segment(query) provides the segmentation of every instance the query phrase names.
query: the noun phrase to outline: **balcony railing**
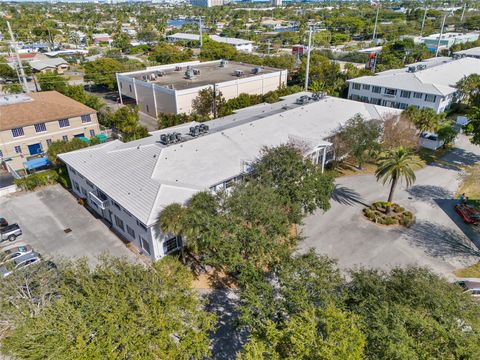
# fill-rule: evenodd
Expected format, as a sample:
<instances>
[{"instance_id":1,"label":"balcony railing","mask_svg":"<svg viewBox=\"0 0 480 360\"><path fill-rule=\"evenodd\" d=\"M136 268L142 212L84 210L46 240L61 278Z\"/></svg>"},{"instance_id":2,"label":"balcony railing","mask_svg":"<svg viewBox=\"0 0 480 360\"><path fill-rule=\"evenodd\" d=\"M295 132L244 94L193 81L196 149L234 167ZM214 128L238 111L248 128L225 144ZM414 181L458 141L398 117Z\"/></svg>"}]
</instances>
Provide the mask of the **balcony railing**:
<instances>
[{"instance_id":1,"label":"balcony railing","mask_svg":"<svg viewBox=\"0 0 480 360\"><path fill-rule=\"evenodd\" d=\"M108 205L108 200L103 201L96 196L93 192L89 192L91 202L98 206L100 209L105 210Z\"/></svg>"}]
</instances>

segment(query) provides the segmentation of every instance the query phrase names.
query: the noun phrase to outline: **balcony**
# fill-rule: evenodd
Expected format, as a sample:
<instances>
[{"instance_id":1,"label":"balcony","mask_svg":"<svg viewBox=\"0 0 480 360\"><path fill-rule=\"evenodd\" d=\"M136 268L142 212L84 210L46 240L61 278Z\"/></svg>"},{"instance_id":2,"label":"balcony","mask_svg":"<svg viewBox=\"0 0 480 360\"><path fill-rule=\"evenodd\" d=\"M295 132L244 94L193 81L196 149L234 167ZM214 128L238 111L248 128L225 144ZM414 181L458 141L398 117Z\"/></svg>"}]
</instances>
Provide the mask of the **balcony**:
<instances>
[{"instance_id":1,"label":"balcony","mask_svg":"<svg viewBox=\"0 0 480 360\"><path fill-rule=\"evenodd\" d=\"M89 197L91 202L97 206L102 210L105 210L108 205L108 200L103 201L99 198L92 192L89 192Z\"/></svg>"}]
</instances>

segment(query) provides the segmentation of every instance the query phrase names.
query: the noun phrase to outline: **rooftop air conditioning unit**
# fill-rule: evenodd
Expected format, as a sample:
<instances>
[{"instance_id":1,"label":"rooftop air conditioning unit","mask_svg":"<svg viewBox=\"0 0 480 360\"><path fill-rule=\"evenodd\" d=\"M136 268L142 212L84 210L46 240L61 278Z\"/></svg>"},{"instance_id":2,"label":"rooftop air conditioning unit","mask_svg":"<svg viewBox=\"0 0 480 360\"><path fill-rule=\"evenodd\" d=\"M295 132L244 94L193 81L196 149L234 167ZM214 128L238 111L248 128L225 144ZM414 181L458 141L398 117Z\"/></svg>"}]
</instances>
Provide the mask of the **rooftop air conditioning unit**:
<instances>
[{"instance_id":1,"label":"rooftop air conditioning unit","mask_svg":"<svg viewBox=\"0 0 480 360\"><path fill-rule=\"evenodd\" d=\"M165 145L169 144L169 139L167 135L168 134L161 134L160 137L160 142Z\"/></svg>"},{"instance_id":2,"label":"rooftop air conditioning unit","mask_svg":"<svg viewBox=\"0 0 480 360\"><path fill-rule=\"evenodd\" d=\"M417 66L417 70L423 70L427 68L427 65L423 64L421 64Z\"/></svg>"},{"instance_id":3,"label":"rooftop air conditioning unit","mask_svg":"<svg viewBox=\"0 0 480 360\"><path fill-rule=\"evenodd\" d=\"M234 71L234 76L239 77L241 77L245 75L244 71L242 70L237 69L237 70Z\"/></svg>"},{"instance_id":4,"label":"rooftop air conditioning unit","mask_svg":"<svg viewBox=\"0 0 480 360\"><path fill-rule=\"evenodd\" d=\"M226 60L221 60L220 65L220 67L226 67L228 65L228 61Z\"/></svg>"},{"instance_id":5,"label":"rooftop air conditioning unit","mask_svg":"<svg viewBox=\"0 0 480 360\"><path fill-rule=\"evenodd\" d=\"M196 77L195 74L194 70L190 68L186 70L185 74L185 78L188 79L194 79Z\"/></svg>"},{"instance_id":6,"label":"rooftop air conditioning unit","mask_svg":"<svg viewBox=\"0 0 480 360\"><path fill-rule=\"evenodd\" d=\"M200 70L198 69L193 69L194 76L195 75L200 75Z\"/></svg>"},{"instance_id":7,"label":"rooftop air conditioning unit","mask_svg":"<svg viewBox=\"0 0 480 360\"><path fill-rule=\"evenodd\" d=\"M416 72L417 68L414 66L409 66L407 70L407 72L413 73Z\"/></svg>"},{"instance_id":8,"label":"rooftop air conditioning unit","mask_svg":"<svg viewBox=\"0 0 480 360\"><path fill-rule=\"evenodd\" d=\"M324 99L326 97L326 93L324 92L316 92L312 94L312 100L317 101Z\"/></svg>"},{"instance_id":9,"label":"rooftop air conditioning unit","mask_svg":"<svg viewBox=\"0 0 480 360\"><path fill-rule=\"evenodd\" d=\"M176 66L174 70L176 71L180 71L181 69L181 67L180 66Z\"/></svg>"},{"instance_id":10,"label":"rooftop air conditioning unit","mask_svg":"<svg viewBox=\"0 0 480 360\"><path fill-rule=\"evenodd\" d=\"M256 67L251 70L252 74L258 74L262 72L264 70L260 67Z\"/></svg>"}]
</instances>

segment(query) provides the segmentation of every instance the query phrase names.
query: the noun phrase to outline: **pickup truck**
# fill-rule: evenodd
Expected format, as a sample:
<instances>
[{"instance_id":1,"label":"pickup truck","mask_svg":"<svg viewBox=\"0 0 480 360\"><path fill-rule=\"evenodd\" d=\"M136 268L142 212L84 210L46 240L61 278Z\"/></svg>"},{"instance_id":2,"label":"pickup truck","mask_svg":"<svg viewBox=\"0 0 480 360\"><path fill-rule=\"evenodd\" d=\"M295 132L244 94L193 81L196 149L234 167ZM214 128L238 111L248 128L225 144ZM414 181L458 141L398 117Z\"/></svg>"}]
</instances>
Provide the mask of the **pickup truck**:
<instances>
[{"instance_id":1,"label":"pickup truck","mask_svg":"<svg viewBox=\"0 0 480 360\"><path fill-rule=\"evenodd\" d=\"M15 241L18 236L22 235L22 231L19 226L19 225L15 223L7 226L0 229L0 242L7 241L5 240L11 241Z\"/></svg>"}]
</instances>

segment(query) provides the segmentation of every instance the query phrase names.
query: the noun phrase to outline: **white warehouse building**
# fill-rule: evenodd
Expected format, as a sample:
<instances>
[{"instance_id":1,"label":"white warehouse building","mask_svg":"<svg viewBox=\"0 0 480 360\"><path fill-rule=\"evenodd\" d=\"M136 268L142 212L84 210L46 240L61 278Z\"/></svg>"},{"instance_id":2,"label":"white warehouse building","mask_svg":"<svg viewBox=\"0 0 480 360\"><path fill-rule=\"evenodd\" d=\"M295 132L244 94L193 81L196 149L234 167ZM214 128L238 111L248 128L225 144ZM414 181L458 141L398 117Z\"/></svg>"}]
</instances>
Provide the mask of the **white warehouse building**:
<instances>
[{"instance_id":1,"label":"white warehouse building","mask_svg":"<svg viewBox=\"0 0 480 360\"><path fill-rule=\"evenodd\" d=\"M354 100L395 108L404 109L411 105L421 108L431 108L440 113L448 109L451 104L457 100L456 96L457 92L456 83L464 77L475 73L480 74L480 59L466 57L456 60L449 58L435 58L407 66L403 69L398 69L381 72L373 76L364 76L348 80L349 85L348 98Z\"/></svg>"},{"instance_id":2,"label":"white warehouse building","mask_svg":"<svg viewBox=\"0 0 480 360\"><path fill-rule=\"evenodd\" d=\"M127 143L118 140L59 155L59 157L67 166L74 194L78 197L84 198L90 207L111 225L112 230L137 247L140 251L154 259L158 259L181 246L181 239L173 234L162 234L157 227L160 211L172 202L185 203L194 194L201 191L215 191L229 188L249 171L249 165L257 158L262 147L279 145L291 142L301 145L305 155L322 166L332 157L328 140L336 128L355 115L360 114L367 119L383 119L388 116L400 114L399 110L332 97L323 97L307 102L297 101L301 93L285 97L282 101L272 104L263 104L240 110L235 114L200 124L190 123L150 133L150 137Z\"/></svg>"},{"instance_id":3,"label":"white warehouse building","mask_svg":"<svg viewBox=\"0 0 480 360\"><path fill-rule=\"evenodd\" d=\"M285 86L287 81L287 71L273 68L220 60L204 62L195 61L150 67L145 70L117 74L117 81L120 98L124 96L135 99L140 111L156 118L161 113L190 113L192 109L192 102L198 95L200 90L210 88L220 91L226 100L237 97L242 93L261 95Z\"/></svg>"}]
</instances>

